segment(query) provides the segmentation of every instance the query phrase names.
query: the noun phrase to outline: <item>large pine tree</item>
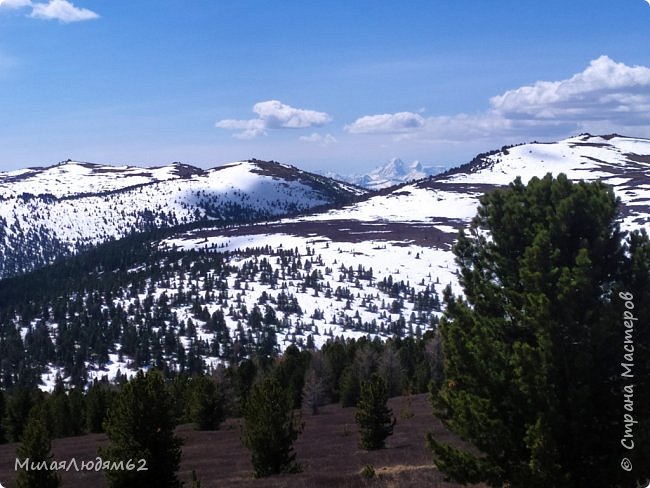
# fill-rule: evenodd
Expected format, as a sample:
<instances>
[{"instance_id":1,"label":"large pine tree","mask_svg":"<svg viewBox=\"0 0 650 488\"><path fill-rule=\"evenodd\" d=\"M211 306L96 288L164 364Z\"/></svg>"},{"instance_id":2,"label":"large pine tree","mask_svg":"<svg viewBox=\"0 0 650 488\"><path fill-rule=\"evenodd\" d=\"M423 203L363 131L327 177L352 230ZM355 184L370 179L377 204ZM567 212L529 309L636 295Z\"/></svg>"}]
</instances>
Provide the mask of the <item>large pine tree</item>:
<instances>
[{"instance_id":1,"label":"large pine tree","mask_svg":"<svg viewBox=\"0 0 650 488\"><path fill-rule=\"evenodd\" d=\"M443 340L445 380L440 388L432 387L432 402L437 413L450 429L475 445L483 454L474 455L428 437L440 469L459 482L486 482L493 486L541 488L634 486L634 482L650 475L650 455L648 403L640 404L648 399L648 306L650 291L648 272L650 251L647 236L639 234L632 237L633 249L627 249L616 223L618 202L610 188L601 183L572 183L562 174L555 180L550 174L542 179L533 178L526 187L520 180L484 196L468 235L463 232L454 248L465 298L453 297L449 289L445 290L446 314L440 325ZM624 450L620 442L624 429L623 387L627 384L621 370L624 335L622 293L632 293L639 312L635 341L637 362L634 381L639 405L634 412L635 451ZM635 467L630 473L620 468L623 456L631 459Z\"/></svg>"},{"instance_id":2,"label":"large pine tree","mask_svg":"<svg viewBox=\"0 0 650 488\"><path fill-rule=\"evenodd\" d=\"M135 378L124 385L112 403L104 427L110 443L99 451L105 461L124 462L131 460L137 468L132 470L121 469L106 471L111 486L117 488L152 486L161 487L180 487L176 474L179 467L182 441L174 435L175 419L172 400L165 386L162 375L156 371L150 371L146 375L140 370ZM141 459L146 463L146 470L137 470L143 466Z\"/></svg>"}]
</instances>

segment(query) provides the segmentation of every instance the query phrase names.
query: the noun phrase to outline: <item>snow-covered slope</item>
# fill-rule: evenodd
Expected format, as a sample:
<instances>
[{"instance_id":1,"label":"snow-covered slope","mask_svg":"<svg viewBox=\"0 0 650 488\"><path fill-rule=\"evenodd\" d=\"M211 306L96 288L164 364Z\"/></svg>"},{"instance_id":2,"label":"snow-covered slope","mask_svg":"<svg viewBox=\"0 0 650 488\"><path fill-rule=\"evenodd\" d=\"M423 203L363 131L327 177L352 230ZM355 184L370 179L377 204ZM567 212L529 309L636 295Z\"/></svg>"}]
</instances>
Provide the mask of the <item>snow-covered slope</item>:
<instances>
[{"instance_id":1,"label":"snow-covered slope","mask_svg":"<svg viewBox=\"0 0 650 488\"><path fill-rule=\"evenodd\" d=\"M442 175L418 184L417 188L426 188L435 191L452 191L460 197L467 195L470 189L479 185L485 189L505 185L519 176L525 184L533 177L541 177L550 172L554 175L565 173L569 179L590 181L599 180L613 186L616 195L621 198L623 204L621 224L624 230L650 226L650 140L613 135L597 136L583 134L555 143L532 143L508 148L477 158L472 164L452 170Z\"/></svg>"},{"instance_id":2,"label":"snow-covered slope","mask_svg":"<svg viewBox=\"0 0 650 488\"><path fill-rule=\"evenodd\" d=\"M58 256L72 253L86 246L123 237L133 232L193 223L202 220L230 222L251 221L289 215L319 206L348 201L363 190L285 165L254 160L227 164L207 171L178 163L159 168L117 167L70 161L46 168L36 168L0 174L0 252L4 258L0 261L0 277L19 273L49 262Z\"/></svg>"},{"instance_id":3,"label":"snow-covered slope","mask_svg":"<svg viewBox=\"0 0 650 488\"><path fill-rule=\"evenodd\" d=\"M341 175L333 173L328 173L328 176L338 180L347 182L373 190L379 190L404 183L432 176L443 172L446 168L442 166L424 166L418 161L413 161L408 167L400 158L392 158L386 165L378 167L369 173L361 175Z\"/></svg>"},{"instance_id":4,"label":"snow-covered slope","mask_svg":"<svg viewBox=\"0 0 650 488\"><path fill-rule=\"evenodd\" d=\"M421 281L423 270L437 277L443 285L450 283L457 292L453 255L450 251L459 229L466 227L476 213L479 197L487 191L508 184L519 175L525 183L534 176L542 177L549 172L554 174L565 173L570 179L601 180L612 185L622 202L621 217L622 230L650 228L650 140L615 136L593 136L586 134L554 143L531 143L495 151L477 156L472 162L439 175L374 195L364 200L324 212L284 219L262 225L240 226L229 230L199 229L179 234L163 242L163 246L231 250L260 247L282 243L304 250L310 246L334 259L337 254L370 265L374 264L375 269L390 268L390 263L413 283Z\"/></svg>"},{"instance_id":5,"label":"snow-covered slope","mask_svg":"<svg viewBox=\"0 0 650 488\"><path fill-rule=\"evenodd\" d=\"M188 357L192 349L209 363L236 360L254 343L264 340L264 334L251 326L250 314L258 307L264 315L270 308L276 318L273 328L280 350L291 344L320 346L333 336L386 338L394 334L424 333L433 327L440 313L439 292L449 283L455 293L460 293L452 249L459 228L465 228L475 214L479 198L484 192L508 184L519 175L525 183L534 176L564 173L573 179L601 180L611 184L622 202L621 221L623 229L650 228L650 140L613 136L582 135L555 143L530 143L478 155L472 162L442 174L375 193L308 214L287 216L284 210L274 213L279 190L283 204L314 205L327 201L313 186L302 186L303 180L292 179L297 170L284 166L256 162L238 163L185 178L165 177L174 170L160 171L155 182L112 193L54 198L55 206L47 208L51 217L70 226L59 234L73 237L102 228L102 212L125 211L124 221L130 222L129 205L136 209L152 200L154 212L188 216L197 210L215 218L225 218L229 202L237 202L242 212L264 211L280 219L231 225L227 228L199 227L180 231L158 243L163 257L177 264L161 275L147 275L139 265L132 273L144 273L137 286L124 286L111 305L127 310L139 303L150 303L188 325L190 317L196 326L196 338L179 326L178 334ZM120 359L121 346L110 346L104 364L85 363L91 376L114 375L116 369L143 366L125 355ZM199 253L180 259L168 250L224 251L224 268L188 263L185 270L178 263L209 258L213 253ZM222 313L226 331L212 331L208 317ZM49 387L59 369L55 364L42 378ZM79 222L88 222L87 214L94 226L80 232ZM348 197L359 190L351 187L337 189ZM105 189L114 183L101 179Z\"/></svg>"},{"instance_id":6,"label":"snow-covered slope","mask_svg":"<svg viewBox=\"0 0 650 488\"><path fill-rule=\"evenodd\" d=\"M131 166L112 166L81 162L67 161L52 166L41 168L31 168L9 172L0 173L0 195L7 198L25 193L35 195L51 195L58 198L94 193L101 193L124 189L130 187L175 179L189 178L193 175L205 175L205 171L201 169L179 163L175 163L168 166L152 168L143 168Z\"/></svg>"}]
</instances>

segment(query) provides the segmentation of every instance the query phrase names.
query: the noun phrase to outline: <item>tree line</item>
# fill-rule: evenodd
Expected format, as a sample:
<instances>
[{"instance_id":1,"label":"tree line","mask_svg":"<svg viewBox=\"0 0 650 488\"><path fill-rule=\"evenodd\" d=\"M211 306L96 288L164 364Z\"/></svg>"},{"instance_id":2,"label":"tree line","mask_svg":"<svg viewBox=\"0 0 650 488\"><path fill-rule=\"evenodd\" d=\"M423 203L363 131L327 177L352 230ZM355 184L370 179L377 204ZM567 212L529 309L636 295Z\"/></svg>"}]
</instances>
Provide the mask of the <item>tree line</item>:
<instances>
[{"instance_id":1,"label":"tree line","mask_svg":"<svg viewBox=\"0 0 650 488\"><path fill-rule=\"evenodd\" d=\"M86 390L66 387L59 377L52 392L17 387L7 393L0 391L0 437L3 441L20 442L19 457L47 460L51 439L94 432L106 432L110 442L100 453L105 460L146 459L149 466L156 467L143 474L131 471L108 473L111 486L142 486L151 482L158 486L178 486L176 477L182 446L173 431L176 425L191 422L199 430L217 430L226 418L243 417L242 443L250 450L254 476L300 470L292 444L301 431L300 411L316 416L321 406L337 401L346 406L358 406L359 446L365 449L383 448L395 421L386 405L388 398L405 393L424 392L440 367L434 346L437 338L430 332L425 338L397 338L386 342L364 339L332 340L320 351L301 350L291 345L281 357L256 356L233 366L218 368L208 375L178 375L172 379L153 368L146 374L141 371L129 380L123 375L116 382L96 381ZM25 470L20 476L26 486L46 486L46 480L25 482L39 474ZM45 478L53 473L42 472Z\"/></svg>"}]
</instances>

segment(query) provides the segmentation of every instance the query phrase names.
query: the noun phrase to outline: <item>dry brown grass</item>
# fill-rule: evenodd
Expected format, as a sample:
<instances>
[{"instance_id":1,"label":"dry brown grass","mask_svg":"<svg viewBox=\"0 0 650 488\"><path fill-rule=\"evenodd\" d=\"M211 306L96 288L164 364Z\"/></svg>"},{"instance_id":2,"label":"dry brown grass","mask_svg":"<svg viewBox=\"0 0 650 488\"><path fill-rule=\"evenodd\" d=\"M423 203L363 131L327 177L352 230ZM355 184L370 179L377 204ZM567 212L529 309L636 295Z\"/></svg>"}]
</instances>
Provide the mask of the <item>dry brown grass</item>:
<instances>
[{"instance_id":1,"label":"dry brown grass","mask_svg":"<svg viewBox=\"0 0 650 488\"><path fill-rule=\"evenodd\" d=\"M455 443L459 442L444 430L440 422L433 416L425 395L411 396L412 416L404 418L399 415L407 408L407 397L394 398L389 402L398 421L393 434L388 440L386 449L369 452L360 450L357 445L358 439L354 417L354 409L331 405L324 407L318 416L304 415L305 428L295 445L298 461L303 467L303 473L280 475L262 479L252 479L249 452L241 445L239 421L235 419L228 420L218 432L195 432L190 425L180 426L176 431L185 441L179 477L189 485L193 468L198 473L202 488L219 487L299 488L318 487L334 487L349 488L358 487L395 488L414 487L452 488L460 485L445 482L433 463L431 454L425 444L425 433L432 430L439 438ZM93 434L80 437L54 440L53 451L56 460L67 460L75 456L78 461L94 459L97 455L97 448L106 443L105 435ZM14 467L16 444L0 445L0 481L5 487L14 486L16 474ZM64 487L80 488L107 486L102 472L62 473ZM375 478L364 480L359 473L366 464L374 467Z\"/></svg>"}]
</instances>

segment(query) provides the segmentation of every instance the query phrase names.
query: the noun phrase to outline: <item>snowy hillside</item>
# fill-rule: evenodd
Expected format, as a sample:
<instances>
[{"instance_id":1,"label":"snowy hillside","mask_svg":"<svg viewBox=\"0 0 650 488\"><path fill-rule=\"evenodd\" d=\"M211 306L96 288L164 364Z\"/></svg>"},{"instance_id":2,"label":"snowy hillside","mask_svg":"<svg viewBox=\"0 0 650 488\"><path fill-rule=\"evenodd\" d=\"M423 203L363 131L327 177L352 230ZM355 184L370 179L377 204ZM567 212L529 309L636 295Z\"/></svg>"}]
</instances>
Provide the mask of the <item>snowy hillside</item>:
<instances>
[{"instance_id":1,"label":"snowy hillside","mask_svg":"<svg viewBox=\"0 0 650 488\"><path fill-rule=\"evenodd\" d=\"M71 161L67 161L52 166L41 168L31 168L9 172L0 173L0 194L5 198L14 197L25 193L33 195L51 195L57 198L68 197L84 194L109 192L139 185L144 185L167 180L187 178L193 175L205 175L205 171L191 166L177 163L168 166L153 168L143 168L131 166L113 166Z\"/></svg>"},{"instance_id":2,"label":"snowy hillside","mask_svg":"<svg viewBox=\"0 0 650 488\"><path fill-rule=\"evenodd\" d=\"M0 267L0 277L19 273L49 262L57 256L73 253L89 245L123 237L131 233L192 223L203 220L227 222L252 221L293 214L315 207L348 201L363 190L285 165L254 160L232 163L206 171L179 163L159 168L113 167L71 161L45 168L35 168L0 174L0 251L3 257Z\"/></svg>"},{"instance_id":3,"label":"snowy hillside","mask_svg":"<svg viewBox=\"0 0 650 488\"><path fill-rule=\"evenodd\" d=\"M371 196L364 200L327 211L256 225L239 226L231 229L197 229L182 233L163 241L162 246L168 248L231 251L277 246L297 250L303 255L307 255L307 246L322 256L326 266L344 260L355 266L360 263L381 273L399 273L401 278L417 286L425 278L423 286L429 285L429 275L443 285L451 284L455 292L459 292L455 276L455 267L451 248L459 229L466 227L476 213L479 197L487 191L507 184L520 175L525 183L534 176L541 177L550 172L554 174L565 173L572 179L602 180L612 185L623 203L621 220L623 231L650 226L650 140L619 137L600 137L583 135L555 143L545 144L526 144L478 156L473 162L438 176L401 186L394 190Z\"/></svg>"},{"instance_id":4,"label":"snowy hillside","mask_svg":"<svg viewBox=\"0 0 650 488\"><path fill-rule=\"evenodd\" d=\"M130 212L147 206L152 212L149 223L164 224L162 214L172 212L179 223L204 217L227 220L233 215L228 204L243 213L227 227L200 226L179 230L154 243L146 262L135 262L107 274L100 266L84 278L89 283L73 283L62 299L57 287L51 303L10 314L26 343L47 336L56 343L74 340L84 345L84 353L64 360L51 355L40 377L50 389L57 372L77 383L86 377L131 373L140 367L154 366L186 371L201 370L203 363L234 362L255 352L269 354L295 343L303 347L318 347L333 336L384 338L394 335L422 334L434 328L440 314L441 290L448 284L460 294L451 248L459 230L470 223L482 193L509 183L519 175L525 183L534 176L564 173L573 179L601 180L611 184L622 202L621 224L627 230L650 226L650 140L611 136L583 135L555 143L530 143L479 155L471 162L440 175L363 196L355 187L334 187L332 199L357 198L310 213L286 216L290 211L328 202L327 192L317 185L332 185L327 179L313 181L293 168L275 164L254 162L237 163L203 173L177 177L173 169L158 170L155 182L100 195L37 198L13 197L2 203L21 200L26 210L32 200L46 201L53 206L36 206L31 210L48 212L38 221L44 227L49 219L59 224L55 231L67 239L101 239L101 229L128 232L127 224L137 217ZM107 190L114 182L98 177L95 184ZM243 221L241 215L264 216L263 222ZM79 328L81 320L100 328ZM29 222L29 211L25 210L20 221ZM92 310L95 317L86 318L84 310Z\"/></svg>"},{"instance_id":5,"label":"snowy hillside","mask_svg":"<svg viewBox=\"0 0 650 488\"><path fill-rule=\"evenodd\" d=\"M425 182L421 182L416 186L437 191L454 191L460 198L466 195L469 189L479 185L486 189L507 184L519 175L525 184L534 176L541 177L549 172L555 175L563 172L569 179L590 181L599 180L613 186L616 196L620 197L623 204L621 224L624 230L650 226L650 140L613 135L599 136L584 134L555 143L531 143L504 149L477 159L473 164L453 170Z\"/></svg>"},{"instance_id":6,"label":"snowy hillside","mask_svg":"<svg viewBox=\"0 0 650 488\"><path fill-rule=\"evenodd\" d=\"M408 167L400 158L392 158L386 165L378 167L369 173L362 175L341 175L333 173L328 173L328 176L335 179L373 190L379 190L404 183L432 176L443 172L446 168L442 166L424 166L418 161L413 161Z\"/></svg>"}]
</instances>

